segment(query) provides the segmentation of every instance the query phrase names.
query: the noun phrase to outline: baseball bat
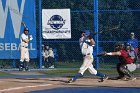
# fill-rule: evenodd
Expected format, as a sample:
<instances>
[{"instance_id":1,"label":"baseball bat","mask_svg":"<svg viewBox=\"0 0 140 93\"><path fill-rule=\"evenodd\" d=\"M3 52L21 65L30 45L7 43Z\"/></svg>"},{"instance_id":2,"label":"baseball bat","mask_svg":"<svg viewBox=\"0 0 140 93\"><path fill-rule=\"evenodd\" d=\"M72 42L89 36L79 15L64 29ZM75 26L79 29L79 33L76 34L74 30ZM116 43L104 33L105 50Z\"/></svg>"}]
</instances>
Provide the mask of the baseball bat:
<instances>
[{"instance_id":1,"label":"baseball bat","mask_svg":"<svg viewBox=\"0 0 140 93\"><path fill-rule=\"evenodd\" d=\"M102 32L104 31L100 31L98 32L94 32L93 35L100 34L104 33Z\"/></svg>"},{"instance_id":2,"label":"baseball bat","mask_svg":"<svg viewBox=\"0 0 140 93\"><path fill-rule=\"evenodd\" d=\"M25 29L26 27L27 29L27 26L24 22L23 20L22 23ZM29 39L32 38L32 35L28 34Z\"/></svg>"},{"instance_id":3,"label":"baseball bat","mask_svg":"<svg viewBox=\"0 0 140 93\"><path fill-rule=\"evenodd\" d=\"M119 27L120 26L115 26L117 27L113 27L109 29L104 31L102 30L98 32L94 32L93 35L93 36L97 34L101 34L106 33L117 30Z\"/></svg>"},{"instance_id":4,"label":"baseball bat","mask_svg":"<svg viewBox=\"0 0 140 93\"><path fill-rule=\"evenodd\" d=\"M25 29L26 28L28 27L26 25L23 20L22 23Z\"/></svg>"}]
</instances>

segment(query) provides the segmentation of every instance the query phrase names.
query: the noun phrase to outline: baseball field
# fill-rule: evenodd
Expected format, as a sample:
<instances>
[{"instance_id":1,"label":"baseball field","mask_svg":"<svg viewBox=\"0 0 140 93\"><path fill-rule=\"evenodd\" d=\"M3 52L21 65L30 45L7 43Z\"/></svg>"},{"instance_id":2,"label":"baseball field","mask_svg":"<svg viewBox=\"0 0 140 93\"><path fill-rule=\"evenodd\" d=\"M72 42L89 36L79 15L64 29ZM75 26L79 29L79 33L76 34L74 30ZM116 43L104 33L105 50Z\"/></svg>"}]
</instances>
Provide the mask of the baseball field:
<instances>
[{"instance_id":1,"label":"baseball field","mask_svg":"<svg viewBox=\"0 0 140 93\"><path fill-rule=\"evenodd\" d=\"M36 70L32 70L28 72L20 72L15 69L16 70L10 71L12 70L5 70L0 72L1 77L0 80L0 93L67 93L106 93L103 91L107 91L109 93L132 93L139 93L140 91L140 87L139 89L140 83L140 77L136 74L140 72L135 72L137 79L132 81L133 80L116 80L115 78L117 75L115 71L105 70L99 70L105 73L109 76L109 79L103 82L99 82L100 79L98 77L90 75L87 71L84 76L85 77L82 77L75 82L71 83L66 83L77 71L77 69L69 70L70 69L65 70L59 69L54 69Z\"/></svg>"}]
</instances>

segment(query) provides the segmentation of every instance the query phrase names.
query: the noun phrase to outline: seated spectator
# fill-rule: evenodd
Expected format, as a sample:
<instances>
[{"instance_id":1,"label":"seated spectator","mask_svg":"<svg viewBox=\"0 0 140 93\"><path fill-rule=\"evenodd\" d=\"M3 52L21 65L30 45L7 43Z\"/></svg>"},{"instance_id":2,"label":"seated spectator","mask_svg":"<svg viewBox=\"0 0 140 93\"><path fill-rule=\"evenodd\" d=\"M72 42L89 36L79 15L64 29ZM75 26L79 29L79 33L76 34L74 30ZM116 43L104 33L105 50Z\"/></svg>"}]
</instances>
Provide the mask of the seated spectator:
<instances>
[{"instance_id":1,"label":"seated spectator","mask_svg":"<svg viewBox=\"0 0 140 93\"><path fill-rule=\"evenodd\" d=\"M54 56L53 49L51 48L49 48L48 55L48 61L50 65L49 68L54 68Z\"/></svg>"},{"instance_id":2,"label":"seated spectator","mask_svg":"<svg viewBox=\"0 0 140 93\"><path fill-rule=\"evenodd\" d=\"M46 68L44 67L48 68L49 66L48 60L49 54L49 46L46 45L43 49L42 51L43 59L43 68Z\"/></svg>"}]
</instances>

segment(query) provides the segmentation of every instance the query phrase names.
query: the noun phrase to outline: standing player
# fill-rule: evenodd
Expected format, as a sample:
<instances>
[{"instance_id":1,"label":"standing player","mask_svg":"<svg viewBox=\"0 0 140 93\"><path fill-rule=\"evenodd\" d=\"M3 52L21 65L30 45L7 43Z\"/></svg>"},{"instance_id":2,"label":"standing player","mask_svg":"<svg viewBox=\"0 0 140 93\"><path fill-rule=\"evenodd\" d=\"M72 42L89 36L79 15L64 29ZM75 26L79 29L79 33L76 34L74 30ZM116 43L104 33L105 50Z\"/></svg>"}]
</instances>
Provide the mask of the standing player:
<instances>
[{"instance_id":1,"label":"standing player","mask_svg":"<svg viewBox=\"0 0 140 93\"><path fill-rule=\"evenodd\" d=\"M82 36L79 41L81 50L83 57L83 62L82 66L81 66L79 71L73 78L68 81L68 83L70 83L76 81L79 77L83 76L84 72L88 69L90 73L95 75L101 77L101 82L103 82L106 78L107 80L107 76L101 73L94 69L92 64L94 59L93 56L93 47L95 46L95 42L93 38L91 36L89 31L87 31L84 33L83 31Z\"/></svg>"},{"instance_id":2,"label":"standing player","mask_svg":"<svg viewBox=\"0 0 140 93\"><path fill-rule=\"evenodd\" d=\"M129 38L127 43L130 44L134 49L137 56L138 53L138 41L135 37L135 36L134 32L131 32L131 38L130 40Z\"/></svg>"},{"instance_id":3,"label":"standing player","mask_svg":"<svg viewBox=\"0 0 140 93\"><path fill-rule=\"evenodd\" d=\"M29 35L29 31L28 28L25 28L24 31L25 32L21 34L20 41L20 48L21 56L20 60L19 71L23 71L25 69L27 72L29 69L29 57L28 44L33 38L32 39L32 35Z\"/></svg>"},{"instance_id":4,"label":"standing player","mask_svg":"<svg viewBox=\"0 0 140 93\"><path fill-rule=\"evenodd\" d=\"M48 55L48 60L50 64L50 67L48 68L54 68L54 56L53 49L51 48L49 48Z\"/></svg>"}]
</instances>

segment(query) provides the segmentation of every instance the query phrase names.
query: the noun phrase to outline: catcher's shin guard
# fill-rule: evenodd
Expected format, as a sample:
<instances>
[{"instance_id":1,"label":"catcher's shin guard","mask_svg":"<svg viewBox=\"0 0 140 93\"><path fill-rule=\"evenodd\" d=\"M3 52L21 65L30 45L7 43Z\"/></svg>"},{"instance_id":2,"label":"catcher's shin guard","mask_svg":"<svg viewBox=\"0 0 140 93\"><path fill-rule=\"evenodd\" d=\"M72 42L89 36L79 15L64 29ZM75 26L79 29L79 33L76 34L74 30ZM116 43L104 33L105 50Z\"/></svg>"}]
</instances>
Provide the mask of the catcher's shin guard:
<instances>
[{"instance_id":1,"label":"catcher's shin guard","mask_svg":"<svg viewBox=\"0 0 140 93\"><path fill-rule=\"evenodd\" d=\"M129 77L133 77L133 73L131 72L126 68L124 67L126 66L121 66L120 69L120 71Z\"/></svg>"},{"instance_id":2,"label":"catcher's shin guard","mask_svg":"<svg viewBox=\"0 0 140 93\"><path fill-rule=\"evenodd\" d=\"M116 77L119 79L125 76L125 75L120 69L120 68L122 64L120 63L118 63L117 66L117 71L119 75L119 77Z\"/></svg>"}]
</instances>

